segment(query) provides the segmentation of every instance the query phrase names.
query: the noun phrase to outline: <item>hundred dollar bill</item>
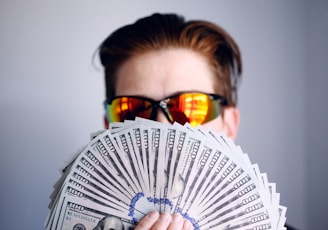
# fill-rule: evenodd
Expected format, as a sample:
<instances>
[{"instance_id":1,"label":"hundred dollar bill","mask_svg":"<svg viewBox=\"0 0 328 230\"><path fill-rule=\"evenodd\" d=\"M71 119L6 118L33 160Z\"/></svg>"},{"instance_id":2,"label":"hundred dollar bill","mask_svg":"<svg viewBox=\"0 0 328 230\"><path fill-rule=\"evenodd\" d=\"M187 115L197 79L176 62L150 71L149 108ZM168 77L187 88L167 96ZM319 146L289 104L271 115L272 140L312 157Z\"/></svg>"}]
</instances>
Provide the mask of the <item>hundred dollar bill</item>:
<instances>
[{"instance_id":1,"label":"hundred dollar bill","mask_svg":"<svg viewBox=\"0 0 328 230\"><path fill-rule=\"evenodd\" d=\"M189 178L190 178L186 183L185 189L183 194L181 198L180 209L181 212L185 214L193 201L192 199L194 198L194 194L198 187L196 186L203 180L200 176L205 174L207 168L205 168L206 164L208 164L211 155L215 152L213 147L208 145L206 143L200 147L195 158L191 159L195 161L194 162L190 169L187 173L189 174Z\"/></svg>"},{"instance_id":2,"label":"hundred dollar bill","mask_svg":"<svg viewBox=\"0 0 328 230\"><path fill-rule=\"evenodd\" d=\"M72 230L73 229L99 230L106 229L131 229L135 226L136 222L130 219L122 213L116 212L111 209L96 204L89 200L85 202L81 202L81 200L73 197L70 197L65 199L62 206L62 210L60 214L58 223L50 229Z\"/></svg>"},{"instance_id":3,"label":"hundred dollar bill","mask_svg":"<svg viewBox=\"0 0 328 230\"><path fill-rule=\"evenodd\" d=\"M83 202L80 200L91 200L96 203L120 212L128 214L129 213L129 204L125 204L122 202L117 202L119 201L115 198L105 194L100 194L86 186L82 185L74 180L70 180L65 186L61 195L63 199L71 196L76 197L80 199L79 202ZM140 218L141 217L146 215L138 210L134 209L132 214L138 213ZM59 200L59 204L61 203Z\"/></svg>"},{"instance_id":4,"label":"hundred dollar bill","mask_svg":"<svg viewBox=\"0 0 328 230\"><path fill-rule=\"evenodd\" d=\"M241 165L246 169L244 170L248 170L248 173L252 174L252 164L249 158L248 154L244 153L240 147L241 146L238 146L229 138L223 133L218 134L210 130L208 132L208 137L217 142L223 149L223 151L229 153L229 156L236 162Z\"/></svg>"},{"instance_id":5,"label":"hundred dollar bill","mask_svg":"<svg viewBox=\"0 0 328 230\"><path fill-rule=\"evenodd\" d=\"M182 191L181 196L178 197L177 200L173 201L175 203L173 208L174 212L182 212L181 208L183 204L184 200L182 200L183 193L185 190L189 180L191 173L191 171L194 165L199 157L199 151L203 144L203 140L198 138L192 135L187 137L185 144L180 154L180 156L176 171L177 172L174 176L172 187L174 190L174 186L181 186L181 179L183 183L183 187Z\"/></svg>"},{"instance_id":6,"label":"hundred dollar bill","mask_svg":"<svg viewBox=\"0 0 328 230\"><path fill-rule=\"evenodd\" d=\"M138 192L139 191L135 192L134 191L129 184L124 181L124 178L120 176L115 176L113 172L113 170L109 170L106 166L107 165L101 157L96 158L96 156L92 150L90 149L85 152L85 156L82 155L81 159L76 163L83 165L88 168L89 171L95 173L92 175L97 176L97 177L102 183L106 185L106 187L113 187L120 188L123 194L127 194L132 195ZM98 157L101 154L97 154Z\"/></svg>"},{"instance_id":7,"label":"hundred dollar bill","mask_svg":"<svg viewBox=\"0 0 328 230\"><path fill-rule=\"evenodd\" d=\"M210 166L209 171L205 174L206 176L202 181L202 186L197 191L193 201L192 206L188 208L188 212L191 213L195 212L197 213L199 212L201 207L207 203L203 200L210 195L212 190L213 190L213 186L215 188L220 185L224 178L224 177L221 176L222 174L226 169L229 165L230 160L226 155L221 152L217 161L214 157L214 165L208 165Z\"/></svg>"},{"instance_id":8,"label":"hundred dollar bill","mask_svg":"<svg viewBox=\"0 0 328 230\"><path fill-rule=\"evenodd\" d=\"M145 127L148 127L148 151L150 163L149 162L150 167L149 169L150 173L151 187L152 194L150 200L154 205L155 209L162 213L165 209L166 203L165 190L165 186L167 179L165 168L165 156L166 154L165 143L169 125L163 124L158 122L140 118L137 118L136 121L138 122L142 122Z\"/></svg>"},{"instance_id":9,"label":"hundred dollar bill","mask_svg":"<svg viewBox=\"0 0 328 230\"><path fill-rule=\"evenodd\" d=\"M55 220L55 214L57 210L58 206L57 198L58 200L59 198L59 196L57 196L57 197L53 199L57 201L55 201L53 206L51 207L50 212L47 217L46 220L45 224L44 225L45 229L49 230L50 229L56 229L51 226L55 226L55 222L57 222L57 220Z\"/></svg>"},{"instance_id":10,"label":"hundred dollar bill","mask_svg":"<svg viewBox=\"0 0 328 230\"><path fill-rule=\"evenodd\" d=\"M254 190L257 187L252 180L252 179L249 175L245 174L245 172L242 168L236 167L232 170L231 169L232 174L228 176L223 178L222 182L223 182L220 187L215 186L216 183L213 184L212 189L212 190L208 195L203 201L202 204L202 208L198 211L202 212L206 212L211 205L212 207L212 203L217 202L219 202L215 204L218 204L236 196L238 195L240 189L241 191L244 187L251 186L248 188L253 188L254 186Z\"/></svg>"},{"instance_id":11,"label":"hundred dollar bill","mask_svg":"<svg viewBox=\"0 0 328 230\"><path fill-rule=\"evenodd\" d=\"M53 187L54 189L50 196L51 201L50 202L48 206L48 207L50 210L53 205L54 201L60 190L62 185L70 171L73 164L77 158L86 147L87 146L83 146L74 153L68 156L68 161L67 159L64 165L60 171L61 171L61 175L60 177L55 183Z\"/></svg>"},{"instance_id":12,"label":"hundred dollar bill","mask_svg":"<svg viewBox=\"0 0 328 230\"><path fill-rule=\"evenodd\" d=\"M161 128L155 127L150 127L151 131L150 135L151 139L150 151L150 155L152 155L153 163L153 172L152 172L154 180L153 183L153 192L154 190L153 198L152 202L154 203L156 209L160 212L164 211L161 204L162 200L163 191L161 190L163 182L163 177L164 177L162 169L162 165L164 161L164 151L163 147L164 147L162 138L164 134L164 132Z\"/></svg>"},{"instance_id":13,"label":"hundred dollar bill","mask_svg":"<svg viewBox=\"0 0 328 230\"><path fill-rule=\"evenodd\" d=\"M109 195L117 198L117 200L125 202L127 204L134 198L136 194L131 191L125 191L126 186L122 186L114 182L110 182L110 181L103 177L103 175L99 174L96 169L92 168L85 167L85 165L82 165L78 163L68 178L69 179L78 180L82 185L91 186L95 190L104 194L108 194Z\"/></svg>"},{"instance_id":14,"label":"hundred dollar bill","mask_svg":"<svg viewBox=\"0 0 328 230\"><path fill-rule=\"evenodd\" d=\"M261 193L263 202L265 203L265 206L270 207L272 208L270 210L269 208L269 214L271 218L274 216L274 210L272 209L274 207L271 201L271 197L270 190L268 185L269 185L266 173L261 173L259 168L258 164L254 164L249 167L253 170L252 171L257 179L258 183L258 191Z\"/></svg>"},{"instance_id":15,"label":"hundred dollar bill","mask_svg":"<svg viewBox=\"0 0 328 230\"><path fill-rule=\"evenodd\" d=\"M243 220L236 220L232 218L230 222L227 225L227 222L223 224L215 220L214 221L210 221L206 224L202 225L200 225L200 229L208 230L211 229L222 229L233 230L237 229L244 230L265 229L275 229L272 225L269 216L265 213L259 213L261 214L256 214L250 217L242 219Z\"/></svg>"},{"instance_id":16,"label":"hundred dollar bill","mask_svg":"<svg viewBox=\"0 0 328 230\"><path fill-rule=\"evenodd\" d=\"M113 188L116 188L116 194L123 194L124 189L122 189L122 184L117 183L117 180L110 178L106 172L107 169L96 159L94 150L90 148L85 148L82 152L77 158L71 168L70 172L63 183L62 182L61 189L65 185L65 181L66 181L74 177L78 178L80 173L82 172L84 176L88 176L89 180L99 185L104 187L104 189L114 194L115 194ZM134 196L131 193L130 196Z\"/></svg>"},{"instance_id":17,"label":"hundred dollar bill","mask_svg":"<svg viewBox=\"0 0 328 230\"><path fill-rule=\"evenodd\" d=\"M207 212L200 214L200 218L198 221L199 225L206 223L217 223L221 225L223 224L225 225L233 221L233 222L250 217L251 216L265 212L267 212L267 209L262 201L259 193L256 193L255 189L249 186L239 191L240 192L230 199L228 199L224 202L214 203L218 201L213 201L213 206L209 208ZM247 192L251 189L254 189L249 192Z\"/></svg>"},{"instance_id":18,"label":"hundred dollar bill","mask_svg":"<svg viewBox=\"0 0 328 230\"><path fill-rule=\"evenodd\" d=\"M125 189L135 192L133 193L135 194L141 191L140 185L139 185L135 179L135 175L133 175L130 163L129 162L128 158L125 154L124 150L120 149L117 144L116 142L119 138L116 136L120 134L117 134L111 135L107 132L105 133L99 137L100 142L102 145L101 151L101 155L108 165L110 165L114 168L113 172L116 172L116 174L120 179L125 181L129 188Z\"/></svg>"},{"instance_id":19,"label":"hundred dollar bill","mask_svg":"<svg viewBox=\"0 0 328 230\"><path fill-rule=\"evenodd\" d=\"M131 204L132 206L129 208L136 208L136 206L140 206L142 204L143 208L142 210L146 213L153 210L153 206L150 201L146 202L145 203L145 198L146 200L148 196L149 198L149 194L140 187L141 188L138 188L132 184L130 183L136 182L131 179L137 175L130 175L121 168L120 165L116 167L120 169L122 173L123 171L123 175L129 175L124 177L122 177L126 180L127 184L125 184L123 193L122 194L128 193L131 195L132 193ZM120 177L116 177L116 180L123 184L124 184L124 181L120 181ZM107 175L112 175L115 179L115 174L111 174L112 173L110 172L106 172ZM110 164L114 162L108 161L105 157L106 163ZM119 149L117 153L118 154L122 151L124 150L120 149ZM130 154L129 150L125 150L126 152L124 153L129 154ZM121 135L121 139L126 138ZM105 139L108 135L104 135ZM102 160L98 160L103 164ZM139 170L136 166L136 170L138 170L139 172ZM126 131L125 129L124 132ZM133 164L136 165L138 164ZM128 168L130 167L125 167Z\"/></svg>"},{"instance_id":20,"label":"hundred dollar bill","mask_svg":"<svg viewBox=\"0 0 328 230\"><path fill-rule=\"evenodd\" d=\"M138 133L138 129L131 130L133 129L132 128L125 130L120 137L123 140L121 141L123 149L129 157L130 161L134 163L131 166L132 169L135 176L135 178L138 182L140 186L140 187L143 191L147 191L147 189L145 189L145 184L147 180L148 179L144 177L144 169L142 161L142 155L134 145L134 141L132 141L136 139L135 133L136 134Z\"/></svg>"},{"instance_id":21,"label":"hundred dollar bill","mask_svg":"<svg viewBox=\"0 0 328 230\"><path fill-rule=\"evenodd\" d=\"M287 207L279 205L278 210L278 220L276 229L283 229L285 225L286 219L286 215Z\"/></svg>"},{"instance_id":22,"label":"hundred dollar bill","mask_svg":"<svg viewBox=\"0 0 328 230\"><path fill-rule=\"evenodd\" d=\"M131 148L128 143L128 139L124 134L125 129L123 132L119 132L112 135L111 138L112 139L115 139L117 144L118 148L114 153L115 153L117 159L112 158L117 166L121 168L120 170L123 174L124 178L128 180L130 185L134 190L136 193L141 191L140 181L139 180L136 176L137 174L136 167L135 167L137 162L136 162L131 158L135 158L134 154L131 154ZM107 140L111 139L107 135L106 136Z\"/></svg>"},{"instance_id":23,"label":"hundred dollar bill","mask_svg":"<svg viewBox=\"0 0 328 230\"><path fill-rule=\"evenodd\" d=\"M141 193L134 193L128 185L124 185L124 181L119 181L120 178L115 178L110 177L111 173L107 171L103 164L107 164L100 158L96 159L95 155L97 154L92 154L90 149L86 152L86 156L81 155L81 160L76 162L78 167L75 168L79 171L75 173L84 172L85 177L89 176L90 181L93 181L93 184L96 184L100 186L104 192L106 188L109 193L117 197L118 200L123 200L133 206L129 207L134 209L136 205L136 201L141 202L144 195ZM150 208L144 205L145 213L149 212ZM91 175L93 178L90 178ZM92 179L94 178L97 180Z\"/></svg>"},{"instance_id":24,"label":"hundred dollar bill","mask_svg":"<svg viewBox=\"0 0 328 230\"><path fill-rule=\"evenodd\" d=\"M162 212L172 212L172 206L171 202L168 197L168 194L170 190L169 185L170 182L169 179L173 169L171 162L174 161L173 158L174 148L176 140L176 134L177 132L176 127L172 127L172 125L167 125L152 121L147 121L145 125L149 125L152 136L151 140L150 145L152 148L150 149L153 154L154 158L154 174L152 174L156 177L154 181L156 191L154 201L159 203L159 210ZM160 135L156 136L156 132ZM156 138L156 137L158 138L158 142Z\"/></svg>"},{"instance_id":25,"label":"hundred dollar bill","mask_svg":"<svg viewBox=\"0 0 328 230\"><path fill-rule=\"evenodd\" d=\"M206 184L210 183L209 179L211 174L214 173L214 168L220 160L220 158L222 155L220 151L218 150L212 150L214 151L210 153L208 152L204 152L209 154L204 156L204 160L200 160L199 163L203 169L194 177L198 177L198 180L194 180L194 182L191 186L190 193L187 197L187 199L183 208L182 206L183 213L188 213L190 208L191 207L192 207L195 201L200 194L202 194L205 188ZM199 207L199 202L196 206L194 207Z\"/></svg>"},{"instance_id":26,"label":"hundred dollar bill","mask_svg":"<svg viewBox=\"0 0 328 230\"><path fill-rule=\"evenodd\" d=\"M87 185L83 185L78 181L70 180L69 183L66 183L61 194L61 197L58 202L58 206L62 207L62 202L64 202L67 197L71 196L75 196L79 198L79 200L77 200L78 204L85 202L85 200L89 200L93 201L93 206L98 203L102 207L106 207L110 209L112 214L113 213L119 214L116 212L119 212L121 217L128 218L134 221L137 221L150 211L148 209L146 213L140 212L141 211L137 208L144 209L144 205L142 201L142 197L138 197L138 199L131 199L133 200L123 202L120 200L120 196L116 197L110 196L93 189L92 187ZM57 220L59 219L59 216L63 208L57 208L54 219ZM130 202L127 205L126 202Z\"/></svg>"},{"instance_id":27,"label":"hundred dollar bill","mask_svg":"<svg viewBox=\"0 0 328 230\"><path fill-rule=\"evenodd\" d=\"M244 178L237 183L240 188L232 187L224 194L214 196L211 200L211 203L205 207L200 203L201 211L190 213L198 218L194 221L199 224L206 222L213 222L214 220L221 224L227 224L226 222L232 220L230 219L237 220L248 216L254 213L247 212L243 211L252 206L253 206L255 202L262 204L261 197L257 192L254 185L245 187L246 181L250 179ZM254 208L249 210L255 210ZM262 209L259 211L263 211ZM263 207L263 205L260 206Z\"/></svg>"},{"instance_id":28,"label":"hundred dollar bill","mask_svg":"<svg viewBox=\"0 0 328 230\"><path fill-rule=\"evenodd\" d=\"M146 161L144 165L148 180L147 181L149 194L154 194L152 185L153 183L153 176L151 172L152 172L152 165L149 163L154 161L151 160L150 151L150 129L144 126L142 126L141 130L142 150L143 158Z\"/></svg>"},{"instance_id":29,"label":"hundred dollar bill","mask_svg":"<svg viewBox=\"0 0 328 230\"><path fill-rule=\"evenodd\" d=\"M170 125L165 125L163 128L163 124L157 124L161 129L161 138L159 151L158 157L157 178L161 178L156 189L161 191L160 204L160 208L161 212L167 212L171 213L173 211L171 203L168 196L169 186L169 176L172 170L171 163L173 155L176 137L177 130Z\"/></svg>"},{"instance_id":30,"label":"hundred dollar bill","mask_svg":"<svg viewBox=\"0 0 328 230\"><path fill-rule=\"evenodd\" d=\"M171 156L171 158L168 163L169 165L167 188L167 196L170 201L171 201L170 206L170 207L172 213L174 211L173 206L173 200L179 198L177 197L181 196L184 188L184 182L179 174L178 167L179 162L182 158L182 154L181 153L184 148L187 138L188 140L187 130L182 126L176 123L174 123L174 127L176 130L175 138L173 147L173 151Z\"/></svg>"},{"instance_id":31,"label":"hundred dollar bill","mask_svg":"<svg viewBox=\"0 0 328 230\"><path fill-rule=\"evenodd\" d=\"M98 180L96 178L92 172L87 170L82 167L84 166L77 165L76 169L79 171L72 172L72 175L67 179L69 179L67 183L73 182L77 183L90 191L91 191L102 197L108 197L108 196L112 198L116 201L116 203L123 206L124 205L128 205L132 199L133 195L128 194L128 195L122 191L120 187L111 186L105 185Z\"/></svg>"},{"instance_id":32,"label":"hundred dollar bill","mask_svg":"<svg viewBox=\"0 0 328 230\"><path fill-rule=\"evenodd\" d=\"M225 154L224 159L228 160L229 161L225 161L226 165L223 171L221 170L220 169L220 173L216 174L215 178L213 178L214 186L208 187L212 189L206 191L214 191L216 192L214 193L220 192L224 192L224 188L225 189L229 188L229 183L231 183L237 176L241 176L241 171L243 171L242 173L248 175L255 180L254 182L258 181L256 176L253 172L252 167L251 165L246 165L238 158L232 153L231 154L231 149L224 148L220 150ZM209 200L213 197L207 192L202 193L204 198L206 194L206 199ZM220 190L219 191L215 191L214 188L219 186ZM230 178L229 174L233 176Z\"/></svg>"},{"instance_id":33,"label":"hundred dollar bill","mask_svg":"<svg viewBox=\"0 0 328 230\"><path fill-rule=\"evenodd\" d=\"M85 172L82 176L76 173L71 177L70 182L73 182L69 184L70 188L78 190L79 189L75 187L77 183L80 187L80 192L81 192L94 200L99 200L105 206L112 206L117 209L124 211L133 217L137 219L155 209L149 204L147 197L141 192L133 195L134 196L129 196L124 192L120 191L115 187L105 187L101 184L97 183L96 181L92 181L87 179L91 174L90 172ZM75 184L73 187L72 183Z\"/></svg>"},{"instance_id":34,"label":"hundred dollar bill","mask_svg":"<svg viewBox=\"0 0 328 230\"><path fill-rule=\"evenodd\" d=\"M144 192L150 195L151 191L149 185L149 175L147 157L144 146L146 145L145 140L143 136L143 131L144 133L142 122L141 124L137 123L130 129L129 134L131 143L139 163L139 169L141 174L142 180L142 187Z\"/></svg>"},{"instance_id":35,"label":"hundred dollar bill","mask_svg":"<svg viewBox=\"0 0 328 230\"><path fill-rule=\"evenodd\" d=\"M214 214L214 218L217 218L219 215L218 209L217 211L216 209L214 213L208 213L208 215L213 214ZM224 207L227 209L226 206L227 208L226 204L228 203L225 203L221 206ZM236 175L236 173L233 174L234 177L232 177L234 180L237 176ZM212 200L211 199L211 203L217 204L216 203L216 202ZM232 189L229 189L233 192L235 190L232 186ZM232 211L233 210L237 207L232 207ZM205 208L203 209L207 209L210 207L208 206ZM223 195L222 198L224 198L227 196ZM213 211L213 207L212 205L210 206L212 209ZM239 172L241 171L235 171L240 173L239 174L237 174L238 175L241 173ZM231 180L231 178L229 179ZM194 187L193 185L192 187ZM240 182L239 183L240 185ZM231 203L231 200L230 201ZM195 225L194 226L195 228ZM196 226L197 228L197 225Z\"/></svg>"},{"instance_id":36,"label":"hundred dollar bill","mask_svg":"<svg viewBox=\"0 0 328 230\"><path fill-rule=\"evenodd\" d=\"M200 204L200 201L202 205L203 206L199 207L198 211L201 211L205 209L204 206L208 204L209 206L210 204L211 206L213 197L214 197L221 193L222 190L226 189L229 185L230 184L229 175L231 175L238 170L238 166L228 158L223 158L222 164L223 162L224 166L218 165L214 174L212 174L210 184L209 182L208 186L202 194L201 193L198 199L197 199Z\"/></svg>"},{"instance_id":37,"label":"hundred dollar bill","mask_svg":"<svg viewBox=\"0 0 328 230\"><path fill-rule=\"evenodd\" d=\"M219 227L230 225L241 222L247 222L251 220L254 216L259 215L266 213L267 219L269 219L271 224L273 223L268 212L268 207L264 205L260 198L259 194L248 195L246 195L246 196L235 201L234 204L225 203L221 205L215 209L209 210L212 212L202 218L198 223L201 226L211 224L211 226L215 225Z\"/></svg>"},{"instance_id":38,"label":"hundred dollar bill","mask_svg":"<svg viewBox=\"0 0 328 230\"><path fill-rule=\"evenodd\" d=\"M176 134L176 130L174 129L168 128L163 138L165 138L164 143L164 159L163 164L160 170L163 170L163 177L164 175L162 188L163 192L163 199L166 199L163 203L163 210L164 212L168 212L170 213L172 211L169 203L168 196L168 190L169 176L171 169L171 164L172 156L174 149L174 143Z\"/></svg>"}]
</instances>

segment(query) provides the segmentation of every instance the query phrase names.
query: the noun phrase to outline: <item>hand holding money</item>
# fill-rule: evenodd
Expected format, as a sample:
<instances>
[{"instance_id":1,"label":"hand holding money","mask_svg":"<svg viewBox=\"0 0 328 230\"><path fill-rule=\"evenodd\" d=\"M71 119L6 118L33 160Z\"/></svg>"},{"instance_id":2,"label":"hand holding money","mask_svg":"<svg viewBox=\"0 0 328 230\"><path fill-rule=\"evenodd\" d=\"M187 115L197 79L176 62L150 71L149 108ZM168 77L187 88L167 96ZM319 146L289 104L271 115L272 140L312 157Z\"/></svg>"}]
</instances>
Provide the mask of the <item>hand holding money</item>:
<instances>
[{"instance_id":1,"label":"hand holding money","mask_svg":"<svg viewBox=\"0 0 328 230\"><path fill-rule=\"evenodd\" d=\"M50 212L46 224L46 229L127 229L134 228L138 230L151 229L284 229L286 208L279 204L279 194L274 183L269 183L266 174L259 171L258 165L252 164L247 155L225 135L209 131L205 131L200 127L194 128L187 124L183 126L176 123L172 125L141 119L134 121L128 121L121 123L113 123L110 129L97 133L87 145L78 152L64 170L62 178L57 182L49 204Z\"/></svg>"},{"instance_id":2,"label":"hand holding money","mask_svg":"<svg viewBox=\"0 0 328 230\"><path fill-rule=\"evenodd\" d=\"M165 212L160 214L156 211L152 211L152 212L148 214L143 218L141 220L136 227L135 230L146 230L150 229L165 230L165 229L172 230L179 230L177 229L189 230L193 229L191 223L188 221L183 219L183 218L180 214L176 213L174 213L171 217L170 214L166 213Z\"/></svg>"}]
</instances>

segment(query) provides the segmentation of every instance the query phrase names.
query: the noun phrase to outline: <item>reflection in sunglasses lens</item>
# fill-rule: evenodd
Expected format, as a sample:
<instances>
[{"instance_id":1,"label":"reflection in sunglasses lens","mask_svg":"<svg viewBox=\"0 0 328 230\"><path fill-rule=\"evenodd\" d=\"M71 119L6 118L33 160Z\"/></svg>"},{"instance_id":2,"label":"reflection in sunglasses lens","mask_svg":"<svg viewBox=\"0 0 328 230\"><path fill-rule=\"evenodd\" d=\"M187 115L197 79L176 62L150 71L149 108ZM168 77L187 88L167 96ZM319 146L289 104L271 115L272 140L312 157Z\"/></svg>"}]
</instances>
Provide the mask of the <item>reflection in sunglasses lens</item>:
<instances>
[{"instance_id":1,"label":"reflection in sunglasses lens","mask_svg":"<svg viewBox=\"0 0 328 230\"><path fill-rule=\"evenodd\" d=\"M143 118L150 119L151 118L152 106L150 102L141 99L135 98L121 97L123 98L118 98L114 100L113 100L112 104L107 107L108 109L107 113L109 116L109 121L111 122L115 122L127 120L134 120L136 116L137 117L141 117Z\"/></svg>"},{"instance_id":2,"label":"reflection in sunglasses lens","mask_svg":"<svg viewBox=\"0 0 328 230\"><path fill-rule=\"evenodd\" d=\"M208 113L211 109L211 100L209 96L205 94L199 93L189 93L187 94L183 94L171 99L169 103L175 106L169 106L169 110L174 120L182 124L188 122L194 126L205 123L208 119Z\"/></svg>"}]
</instances>

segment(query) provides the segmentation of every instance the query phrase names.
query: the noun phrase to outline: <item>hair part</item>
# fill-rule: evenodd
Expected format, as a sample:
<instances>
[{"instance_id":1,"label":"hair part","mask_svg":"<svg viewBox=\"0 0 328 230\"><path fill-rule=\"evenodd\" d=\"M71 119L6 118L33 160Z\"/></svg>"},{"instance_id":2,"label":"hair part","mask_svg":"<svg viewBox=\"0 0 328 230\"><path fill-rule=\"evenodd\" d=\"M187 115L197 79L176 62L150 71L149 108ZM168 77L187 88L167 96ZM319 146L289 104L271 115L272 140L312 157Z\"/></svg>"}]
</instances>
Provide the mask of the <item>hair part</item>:
<instances>
[{"instance_id":1,"label":"hair part","mask_svg":"<svg viewBox=\"0 0 328 230\"><path fill-rule=\"evenodd\" d=\"M121 65L127 60L132 57L146 52L169 48L183 48L192 50L204 56L209 62L217 79L215 89L219 93L226 97L228 106L236 106L237 102L237 90L242 71L242 66L241 55L238 46L231 36L220 27L210 22L198 20L189 21L185 21L183 17L175 14L161 14L157 13L152 15L138 20L133 24L127 25L118 29L103 41L99 48L99 53L101 62L105 70L106 95L109 99L115 96L116 74Z\"/></svg>"}]
</instances>

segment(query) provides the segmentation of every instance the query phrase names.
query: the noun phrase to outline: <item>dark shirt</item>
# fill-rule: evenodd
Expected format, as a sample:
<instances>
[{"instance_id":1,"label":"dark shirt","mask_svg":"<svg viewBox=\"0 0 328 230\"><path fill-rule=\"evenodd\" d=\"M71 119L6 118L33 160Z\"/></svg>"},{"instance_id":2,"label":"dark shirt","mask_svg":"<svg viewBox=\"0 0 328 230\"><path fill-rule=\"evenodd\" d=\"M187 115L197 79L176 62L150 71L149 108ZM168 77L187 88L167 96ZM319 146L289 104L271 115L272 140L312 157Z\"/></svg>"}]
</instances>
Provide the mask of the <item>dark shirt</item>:
<instances>
[{"instance_id":1,"label":"dark shirt","mask_svg":"<svg viewBox=\"0 0 328 230\"><path fill-rule=\"evenodd\" d=\"M293 227L288 224L285 225L285 226L287 230L297 230L297 229Z\"/></svg>"}]
</instances>

